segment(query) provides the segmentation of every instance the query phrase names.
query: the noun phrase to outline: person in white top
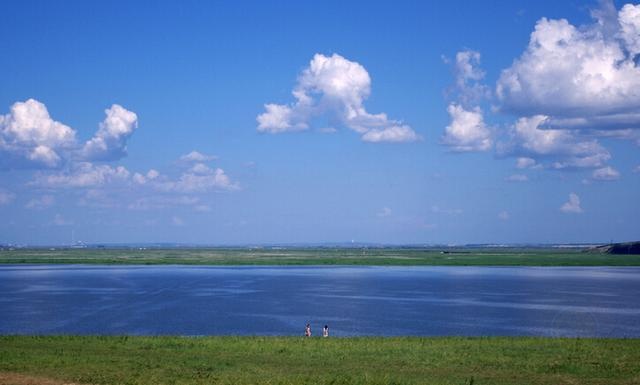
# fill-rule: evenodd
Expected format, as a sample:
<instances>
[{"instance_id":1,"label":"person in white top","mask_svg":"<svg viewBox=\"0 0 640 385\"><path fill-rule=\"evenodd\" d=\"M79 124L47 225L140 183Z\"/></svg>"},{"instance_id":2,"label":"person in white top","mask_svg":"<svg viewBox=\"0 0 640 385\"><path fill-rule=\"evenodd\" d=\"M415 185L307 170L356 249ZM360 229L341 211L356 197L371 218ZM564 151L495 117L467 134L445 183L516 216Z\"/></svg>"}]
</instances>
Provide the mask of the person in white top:
<instances>
[{"instance_id":1,"label":"person in white top","mask_svg":"<svg viewBox=\"0 0 640 385\"><path fill-rule=\"evenodd\" d=\"M311 337L311 331L310 324L306 324L305 331L305 336L307 337Z\"/></svg>"},{"instance_id":2,"label":"person in white top","mask_svg":"<svg viewBox=\"0 0 640 385\"><path fill-rule=\"evenodd\" d=\"M323 337L328 337L329 335L329 330L328 325L325 325L323 329Z\"/></svg>"}]
</instances>

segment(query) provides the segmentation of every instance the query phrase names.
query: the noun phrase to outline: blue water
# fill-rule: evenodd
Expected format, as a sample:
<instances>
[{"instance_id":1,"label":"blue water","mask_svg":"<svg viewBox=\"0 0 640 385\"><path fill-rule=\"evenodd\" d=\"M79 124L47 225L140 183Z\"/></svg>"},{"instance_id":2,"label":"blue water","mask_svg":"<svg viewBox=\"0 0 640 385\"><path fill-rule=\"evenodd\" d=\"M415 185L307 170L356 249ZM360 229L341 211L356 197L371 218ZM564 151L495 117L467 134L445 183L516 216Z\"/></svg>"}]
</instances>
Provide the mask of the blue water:
<instances>
[{"instance_id":1,"label":"blue water","mask_svg":"<svg viewBox=\"0 0 640 385\"><path fill-rule=\"evenodd\" d=\"M8 266L0 266L0 334L122 334L145 335L169 334L194 335L301 335L307 322L311 323L314 334L318 334L327 323L333 336L382 335L512 335L533 336L640 337L640 268L427 267L291 267L111 266L51 265Z\"/></svg>"}]
</instances>

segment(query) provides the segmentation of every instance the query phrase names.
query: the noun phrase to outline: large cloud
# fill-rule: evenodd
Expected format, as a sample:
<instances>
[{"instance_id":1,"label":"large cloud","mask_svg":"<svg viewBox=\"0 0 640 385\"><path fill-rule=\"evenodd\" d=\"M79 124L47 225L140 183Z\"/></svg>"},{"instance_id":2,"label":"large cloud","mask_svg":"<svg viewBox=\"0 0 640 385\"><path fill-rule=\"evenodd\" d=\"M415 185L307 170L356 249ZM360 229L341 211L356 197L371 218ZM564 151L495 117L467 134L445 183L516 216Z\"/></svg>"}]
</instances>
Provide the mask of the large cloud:
<instances>
[{"instance_id":1,"label":"large cloud","mask_svg":"<svg viewBox=\"0 0 640 385\"><path fill-rule=\"evenodd\" d=\"M82 150L82 157L87 160L115 160L126 156L126 143L128 139L137 127L137 115L133 112L128 110L117 104L113 104L111 108L105 110L106 117L100 125L98 130L92 139L86 142Z\"/></svg>"},{"instance_id":2,"label":"large cloud","mask_svg":"<svg viewBox=\"0 0 640 385\"><path fill-rule=\"evenodd\" d=\"M76 131L70 127L52 119L45 104L33 99L29 99L24 102L17 102L12 105L8 114L0 116L0 168L58 168L70 163L79 161L112 160L118 159L126 155L126 142L137 126L137 115L116 104L104 111L107 116L100 125L99 129L93 137L84 144L79 144L76 138Z\"/></svg>"},{"instance_id":3,"label":"large cloud","mask_svg":"<svg viewBox=\"0 0 640 385\"><path fill-rule=\"evenodd\" d=\"M516 113L522 116L545 115L549 117L544 124L551 128L592 128L607 129L640 128L640 69L637 64L637 55L640 51L640 6L626 4L618 14L610 2L593 14L598 20L591 25L577 28L564 19L552 20L544 18L538 21L525 52L508 68L503 70L497 83L496 92L504 110Z\"/></svg>"},{"instance_id":4,"label":"large cloud","mask_svg":"<svg viewBox=\"0 0 640 385\"><path fill-rule=\"evenodd\" d=\"M417 141L419 137L412 128L399 121L389 119L385 113L371 114L363 106L371 91L371 79L366 69L358 63L348 60L337 54L328 57L317 53L308 66L299 76L297 84L292 93L296 100L292 105L265 104L265 112L257 116L258 132L275 133L304 130L310 127L314 118L322 116L337 124L345 126L361 134L363 140L371 142L404 142Z\"/></svg>"},{"instance_id":5,"label":"large cloud","mask_svg":"<svg viewBox=\"0 0 640 385\"><path fill-rule=\"evenodd\" d=\"M548 118L542 114L527 118L521 118L510 128L508 141L499 143L498 151L501 155L518 156L520 165L524 168L536 165L535 159L545 159L551 162L549 166L557 169L574 168L587 168L600 167L611 158L610 154L597 140L583 138L571 130L544 129L540 128ZM528 161L521 161L524 156Z\"/></svg>"},{"instance_id":6,"label":"large cloud","mask_svg":"<svg viewBox=\"0 0 640 385\"><path fill-rule=\"evenodd\" d=\"M52 119L45 105L35 99L29 99L24 102L17 102L12 105L9 113L4 116L0 115L0 164L3 168L22 167L45 167L49 168L59 166L63 157L76 144L75 131L69 127Z\"/></svg>"}]
</instances>

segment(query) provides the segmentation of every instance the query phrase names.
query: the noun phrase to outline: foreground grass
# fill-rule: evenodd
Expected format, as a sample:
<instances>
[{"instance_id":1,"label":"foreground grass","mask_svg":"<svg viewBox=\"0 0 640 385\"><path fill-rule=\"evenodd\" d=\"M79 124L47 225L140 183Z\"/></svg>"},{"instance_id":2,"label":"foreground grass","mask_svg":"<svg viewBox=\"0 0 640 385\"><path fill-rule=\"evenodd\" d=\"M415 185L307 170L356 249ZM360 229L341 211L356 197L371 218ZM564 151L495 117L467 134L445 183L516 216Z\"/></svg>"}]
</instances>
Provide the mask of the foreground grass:
<instances>
[{"instance_id":1,"label":"foreground grass","mask_svg":"<svg viewBox=\"0 0 640 385\"><path fill-rule=\"evenodd\" d=\"M444 251L430 249L380 248L360 249L350 248L252 249L199 248L195 249L171 249L28 249L0 250L0 264L71 264L145 264L149 265L166 264L201 265L393 265L402 266L425 265L462 266L640 266L640 255L616 255L582 252L578 250L559 251L555 249L480 249L476 250L460 249L451 249Z\"/></svg>"},{"instance_id":2,"label":"foreground grass","mask_svg":"<svg viewBox=\"0 0 640 385\"><path fill-rule=\"evenodd\" d=\"M636 384L640 383L640 340L602 339L490 338L339 338L263 337L114 337L92 336L2 336L0 340L0 373L16 373L88 384L406 384Z\"/></svg>"}]
</instances>

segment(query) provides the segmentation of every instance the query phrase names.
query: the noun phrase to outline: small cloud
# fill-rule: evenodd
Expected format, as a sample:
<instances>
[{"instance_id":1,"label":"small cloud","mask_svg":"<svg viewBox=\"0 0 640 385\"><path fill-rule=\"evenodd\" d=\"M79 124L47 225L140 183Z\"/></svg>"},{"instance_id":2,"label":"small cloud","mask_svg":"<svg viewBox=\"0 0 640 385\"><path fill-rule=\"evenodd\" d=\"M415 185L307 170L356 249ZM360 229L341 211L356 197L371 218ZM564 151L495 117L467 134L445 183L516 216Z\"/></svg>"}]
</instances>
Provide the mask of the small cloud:
<instances>
[{"instance_id":1,"label":"small cloud","mask_svg":"<svg viewBox=\"0 0 640 385\"><path fill-rule=\"evenodd\" d=\"M536 161L535 159L527 157L518 157L516 161L516 168L521 169L529 169L540 168L540 166Z\"/></svg>"},{"instance_id":2,"label":"small cloud","mask_svg":"<svg viewBox=\"0 0 640 385\"><path fill-rule=\"evenodd\" d=\"M180 161L188 163L189 162L205 162L215 160L218 158L217 156L204 154L194 150L191 152L180 157Z\"/></svg>"},{"instance_id":3,"label":"small cloud","mask_svg":"<svg viewBox=\"0 0 640 385\"><path fill-rule=\"evenodd\" d=\"M377 214L377 216L382 218L391 216L392 215L392 211L391 209L387 207L383 207Z\"/></svg>"},{"instance_id":4,"label":"small cloud","mask_svg":"<svg viewBox=\"0 0 640 385\"><path fill-rule=\"evenodd\" d=\"M490 88L482 83L486 73L480 67L481 53L471 50L458 51L456 55L454 70L456 79L456 85L459 98L464 105L477 103L481 100L491 96Z\"/></svg>"},{"instance_id":5,"label":"small cloud","mask_svg":"<svg viewBox=\"0 0 640 385\"><path fill-rule=\"evenodd\" d=\"M84 207L107 208L114 208L119 207L123 204L123 200L116 197L108 191L104 189L89 189L79 198L77 202L78 206Z\"/></svg>"},{"instance_id":6,"label":"small cloud","mask_svg":"<svg viewBox=\"0 0 640 385\"><path fill-rule=\"evenodd\" d=\"M240 186L236 182L232 182L223 169L219 168L211 168L203 163L197 163L184 173L176 180L171 180L164 178L157 178L158 180L153 182L153 187L161 191L167 192L188 193L202 193L212 191L232 191L239 190Z\"/></svg>"},{"instance_id":7,"label":"small cloud","mask_svg":"<svg viewBox=\"0 0 640 385\"><path fill-rule=\"evenodd\" d=\"M498 214L498 218L501 220L505 221L510 219L510 215L509 212L502 210L504 211L499 212Z\"/></svg>"},{"instance_id":8,"label":"small cloud","mask_svg":"<svg viewBox=\"0 0 640 385\"><path fill-rule=\"evenodd\" d=\"M487 151L491 149L492 143L491 132L484 122L482 112L480 108L466 109L463 106L452 103L447 110L450 116L451 122L445 129L445 133L441 139L441 144L448 146L455 152L462 152Z\"/></svg>"},{"instance_id":9,"label":"small cloud","mask_svg":"<svg viewBox=\"0 0 640 385\"><path fill-rule=\"evenodd\" d=\"M325 134L332 134L337 132L337 129L333 127L325 127L318 129L319 132Z\"/></svg>"},{"instance_id":10,"label":"small cloud","mask_svg":"<svg viewBox=\"0 0 640 385\"><path fill-rule=\"evenodd\" d=\"M32 199L25 205L25 208L35 210L41 210L49 207L52 206L55 201L54 197L50 195L44 195L40 197Z\"/></svg>"},{"instance_id":11,"label":"small cloud","mask_svg":"<svg viewBox=\"0 0 640 385\"><path fill-rule=\"evenodd\" d=\"M73 221L65 219L61 214L56 214L53 219L52 223L57 226L66 226L73 225Z\"/></svg>"},{"instance_id":12,"label":"small cloud","mask_svg":"<svg viewBox=\"0 0 640 385\"><path fill-rule=\"evenodd\" d=\"M146 175L142 175L142 174L135 172L132 178L133 182L137 184L142 185L159 177L160 173L154 169L150 169L147 173Z\"/></svg>"},{"instance_id":13,"label":"small cloud","mask_svg":"<svg viewBox=\"0 0 640 385\"><path fill-rule=\"evenodd\" d=\"M198 212L209 212L211 211L211 207L208 205L203 204L195 206L194 205L194 210Z\"/></svg>"},{"instance_id":14,"label":"small cloud","mask_svg":"<svg viewBox=\"0 0 640 385\"><path fill-rule=\"evenodd\" d=\"M195 206L199 204L199 198L188 196L146 196L132 202L127 206L129 210L151 211L181 206Z\"/></svg>"},{"instance_id":15,"label":"small cloud","mask_svg":"<svg viewBox=\"0 0 640 385\"><path fill-rule=\"evenodd\" d=\"M5 190L0 189L0 205L3 205L8 204L13 201L14 197L15 199L15 194L12 193Z\"/></svg>"},{"instance_id":16,"label":"small cloud","mask_svg":"<svg viewBox=\"0 0 640 385\"><path fill-rule=\"evenodd\" d=\"M172 225L180 227L185 225L185 223L183 219L179 217L175 216L173 216L171 220Z\"/></svg>"},{"instance_id":17,"label":"small cloud","mask_svg":"<svg viewBox=\"0 0 640 385\"><path fill-rule=\"evenodd\" d=\"M422 138L406 125L396 125L382 129L371 129L362 135L362 140L366 142L375 143L383 142L394 143L401 143L418 141Z\"/></svg>"},{"instance_id":18,"label":"small cloud","mask_svg":"<svg viewBox=\"0 0 640 385\"><path fill-rule=\"evenodd\" d=\"M570 193L569 196L569 200L560 207L560 211L564 212L565 213L570 213L579 214L583 212L583 209L581 208L580 199L578 195L574 193Z\"/></svg>"},{"instance_id":19,"label":"small cloud","mask_svg":"<svg viewBox=\"0 0 640 385\"><path fill-rule=\"evenodd\" d=\"M529 180L527 175L519 174L514 174L505 178L505 181L512 182L525 182Z\"/></svg>"},{"instance_id":20,"label":"small cloud","mask_svg":"<svg viewBox=\"0 0 640 385\"><path fill-rule=\"evenodd\" d=\"M211 169L206 164L202 163L195 163L189 170L189 172L196 174L201 174L199 175L207 174Z\"/></svg>"},{"instance_id":21,"label":"small cloud","mask_svg":"<svg viewBox=\"0 0 640 385\"><path fill-rule=\"evenodd\" d=\"M633 170L634 173L640 173L640 165L637 165Z\"/></svg>"},{"instance_id":22,"label":"small cloud","mask_svg":"<svg viewBox=\"0 0 640 385\"><path fill-rule=\"evenodd\" d=\"M616 170L609 166L605 166L607 167L600 168L593 171L592 176L593 180L604 181L612 181L616 180L620 178L620 173Z\"/></svg>"},{"instance_id":23,"label":"small cloud","mask_svg":"<svg viewBox=\"0 0 640 385\"><path fill-rule=\"evenodd\" d=\"M463 210L458 208L452 208L454 209L448 208L442 208L436 205L433 205L431 209L432 212L440 214L453 215L459 215L463 213Z\"/></svg>"}]
</instances>

